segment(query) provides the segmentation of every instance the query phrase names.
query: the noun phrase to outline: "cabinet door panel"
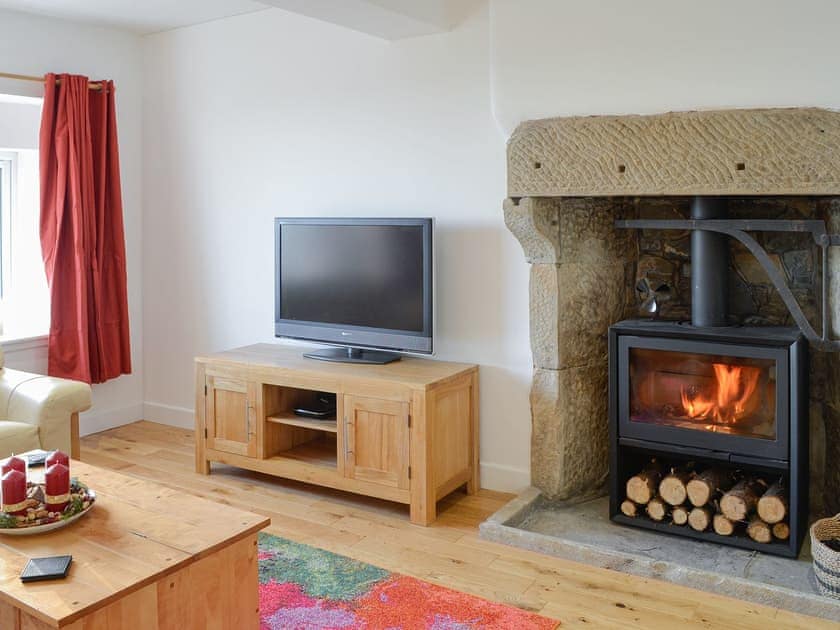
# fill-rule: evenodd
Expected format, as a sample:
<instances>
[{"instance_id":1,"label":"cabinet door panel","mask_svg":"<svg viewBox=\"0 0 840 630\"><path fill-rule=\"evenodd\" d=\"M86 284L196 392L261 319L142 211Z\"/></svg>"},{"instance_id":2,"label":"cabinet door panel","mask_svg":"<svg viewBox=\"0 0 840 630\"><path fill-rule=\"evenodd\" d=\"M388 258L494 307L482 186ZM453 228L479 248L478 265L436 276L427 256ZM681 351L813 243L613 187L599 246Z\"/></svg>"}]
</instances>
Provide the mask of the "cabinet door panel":
<instances>
[{"instance_id":1,"label":"cabinet door panel","mask_svg":"<svg viewBox=\"0 0 840 630\"><path fill-rule=\"evenodd\" d=\"M345 464L345 474L349 477L369 482L405 489L409 488L408 466L409 462L409 403L360 397L345 395L344 400L344 416L346 424L347 456Z\"/></svg>"},{"instance_id":2,"label":"cabinet door panel","mask_svg":"<svg viewBox=\"0 0 840 630\"><path fill-rule=\"evenodd\" d=\"M256 440L253 397L253 389L244 381L218 377L208 376L206 406L207 446L213 449L248 456L256 456Z\"/></svg>"}]
</instances>

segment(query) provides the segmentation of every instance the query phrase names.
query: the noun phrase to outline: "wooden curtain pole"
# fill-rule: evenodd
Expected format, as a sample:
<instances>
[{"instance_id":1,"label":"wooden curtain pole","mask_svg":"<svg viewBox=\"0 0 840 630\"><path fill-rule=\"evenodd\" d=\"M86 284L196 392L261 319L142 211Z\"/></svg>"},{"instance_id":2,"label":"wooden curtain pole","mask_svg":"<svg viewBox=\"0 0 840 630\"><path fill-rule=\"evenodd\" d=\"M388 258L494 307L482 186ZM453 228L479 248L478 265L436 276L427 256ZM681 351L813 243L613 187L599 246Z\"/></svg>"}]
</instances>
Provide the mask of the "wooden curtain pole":
<instances>
[{"instance_id":1,"label":"wooden curtain pole","mask_svg":"<svg viewBox=\"0 0 840 630\"><path fill-rule=\"evenodd\" d=\"M8 73L0 72L0 78L43 83L45 79L42 77L27 75ZM96 90L102 90L102 83L90 82L88 85L89 89ZM61 80L57 79L56 84L60 86Z\"/></svg>"}]
</instances>

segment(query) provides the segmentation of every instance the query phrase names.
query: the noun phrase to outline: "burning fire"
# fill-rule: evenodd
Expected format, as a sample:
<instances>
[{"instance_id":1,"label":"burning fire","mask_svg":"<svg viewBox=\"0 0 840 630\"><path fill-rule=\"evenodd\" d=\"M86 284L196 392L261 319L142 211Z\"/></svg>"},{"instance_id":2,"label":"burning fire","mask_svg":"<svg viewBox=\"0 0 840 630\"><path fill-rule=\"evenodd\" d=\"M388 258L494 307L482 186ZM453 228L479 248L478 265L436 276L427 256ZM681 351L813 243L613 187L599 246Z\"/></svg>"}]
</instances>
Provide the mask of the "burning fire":
<instances>
[{"instance_id":1,"label":"burning fire","mask_svg":"<svg viewBox=\"0 0 840 630\"><path fill-rule=\"evenodd\" d=\"M693 419L709 419L717 423L732 424L755 410L757 403L753 398L761 373L760 368L747 366L738 366L716 363L713 364L716 380L716 387L711 396L683 386L681 390L682 405L687 415Z\"/></svg>"}]
</instances>

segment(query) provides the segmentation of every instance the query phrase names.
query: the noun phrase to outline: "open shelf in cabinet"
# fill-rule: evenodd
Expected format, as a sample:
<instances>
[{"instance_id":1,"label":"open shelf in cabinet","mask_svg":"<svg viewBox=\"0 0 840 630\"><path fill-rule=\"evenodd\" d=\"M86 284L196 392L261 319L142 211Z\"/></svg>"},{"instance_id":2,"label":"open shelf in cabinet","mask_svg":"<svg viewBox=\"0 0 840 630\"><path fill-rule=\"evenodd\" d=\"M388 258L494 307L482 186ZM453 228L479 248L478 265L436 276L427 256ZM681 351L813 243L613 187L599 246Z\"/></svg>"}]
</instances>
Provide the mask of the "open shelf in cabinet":
<instances>
[{"instance_id":1,"label":"open shelf in cabinet","mask_svg":"<svg viewBox=\"0 0 840 630\"><path fill-rule=\"evenodd\" d=\"M282 413L266 417L266 421L272 423L309 429L333 433L337 433L337 422L335 418L328 420L319 420L306 418L292 414Z\"/></svg>"},{"instance_id":2,"label":"open shelf in cabinet","mask_svg":"<svg viewBox=\"0 0 840 630\"><path fill-rule=\"evenodd\" d=\"M336 469L337 465L337 444L335 438L328 434L321 434L323 435L309 441L298 444L288 449L279 452L270 458L272 460L291 459L325 468Z\"/></svg>"},{"instance_id":3,"label":"open shelf in cabinet","mask_svg":"<svg viewBox=\"0 0 840 630\"><path fill-rule=\"evenodd\" d=\"M335 470L338 470L337 422L335 418L328 420L319 420L298 416L293 412L296 407L311 404L317 395L318 391L268 384L264 384L263 394L265 414L263 427L264 435L263 458L275 460L279 459L294 460Z\"/></svg>"}]
</instances>

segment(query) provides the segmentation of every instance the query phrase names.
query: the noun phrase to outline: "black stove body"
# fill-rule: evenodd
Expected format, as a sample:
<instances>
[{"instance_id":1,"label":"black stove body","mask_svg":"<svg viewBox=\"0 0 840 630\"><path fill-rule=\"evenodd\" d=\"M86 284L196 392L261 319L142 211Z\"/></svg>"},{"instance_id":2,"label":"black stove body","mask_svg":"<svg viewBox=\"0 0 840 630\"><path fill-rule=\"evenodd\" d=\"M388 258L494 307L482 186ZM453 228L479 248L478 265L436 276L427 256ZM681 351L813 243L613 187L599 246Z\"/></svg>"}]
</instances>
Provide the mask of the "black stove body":
<instances>
[{"instance_id":1,"label":"black stove body","mask_svg":"<svg viewBox=\"0 0 840 630\"><path fill-rule=\"evenodd\" d=\"M809 458L808 453L808 343L798 328L727 326L727 296L728 250L725 235L696 229L692 235L692 323L645 320L622 321L612 326L609 333L610 483L610 517L614 522L790 557L797 557L807 526ZM761 477L771 483L780 480L788 489L790 538L766 543L754 542L741 530L728 537L665 521L654 521L643 515L628 518L620 510L627 480L643 469L654 458L666 467L724 467L736 475ZM692 206L692 219L725 219L725 201L698 197Z\"/></svg>"},{"instance_id":2,"label":"black stove body","mask_svg":"<svg viewBox=\"0 0 840 630\"><path fill-rule=\"evenodd\" d=\"M808 490L808 345L797 328L703 328L671 322L627 321L611 326L609 342L610 364L610 516L615 522L792 557L797 555L807 526ZM638 473L654 457L668 468L687 465L731 468L736 473L760 476L769 480L782 479L789 492L789 540L765 544L755 542L741 532L731 536L720 536L711 531L698 532L687 526L622 515L619 508L628 478ZM714 375L725 370L746 372L755 384L750 399L742 404L749 410L742 419L722 413L693 417L682 402L694 392L702 392ZM702 410L702 404L697 402L695 414Z\"/></svg>"}]
</instances>

